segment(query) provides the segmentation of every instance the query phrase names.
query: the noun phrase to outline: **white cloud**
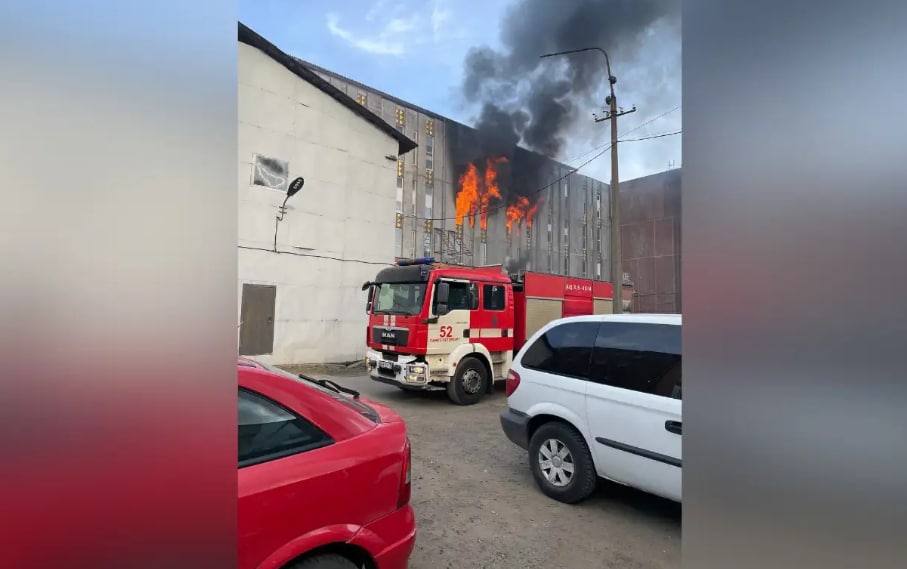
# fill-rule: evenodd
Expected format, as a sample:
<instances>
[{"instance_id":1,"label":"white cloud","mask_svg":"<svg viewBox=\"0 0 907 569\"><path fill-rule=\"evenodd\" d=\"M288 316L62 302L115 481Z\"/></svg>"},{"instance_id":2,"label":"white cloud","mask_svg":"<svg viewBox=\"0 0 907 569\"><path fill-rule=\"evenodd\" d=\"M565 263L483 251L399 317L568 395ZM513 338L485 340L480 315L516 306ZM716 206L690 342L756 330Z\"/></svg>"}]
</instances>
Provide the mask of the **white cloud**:
<instances>
[{"instance_id":1,"label":"white cloud","mask_svg":"<svg viewBox=\"0 0 907 569\"><path fill-rule=\"evenodd\" d=\"M365 16L365 20L369 22L374 21L375 18L386 9L388 0L379 0L374 3Z\"/></svg>"},{"instance_id":2,"label":"white cloud","mask_svg":"<svg viewBox=\"0 0 907 569\"><path fill-rule=\"evenodd\" d=\"M390 0L377 0L362 17L362 26L352 27L341 25L340 16L336 13L328 13L326 21L327 29L334 36L341 39L354 48L373 54L399 56L407 52L407 48L463 39L467 36L465 28L453 26L454 14L447 0L434 0L415 9L399 2L395 3Z\"/></svg>"},{"instance_id":3,"label":"white cloud","mask_svg":"<svg viewBox=\"0 0 907 569\"><path fill-rule=\"evenodd\" d=\"M382 30L381 35L400 34L413 30L416 27L418 16L414 16L409 19L396 18L389 20L384 29Z\"/></svg>"},{"instance_id":4,"label":"white cloud","mask_svg":"<svg viewBox=\"0 0 907 569\"><path fill-rule=\"evenodd\" d=\"M432 32L434 41L436 42L440 41L444 24L452 18L452 13L442 0L435 0L432 4L431 18Z\"/></svg>"},{"instance_id":5,"label":"white cloud","mask_svg":"<svg viewBox=\"0 0 907 569\"><path fill-rule=\"evenodd\" d=\"M400 18L393 18L387 21L383 28L374 36L359 35L349 29L341 27L338 14L330 13L327 17L327 28L331 34L345 41L357 49L379 55L402 55L406 52L405 33L414 29L417 22L417 15L408 19Z\"/></svg>"},{"instance_id":6,"label":"white cloud","mask_svg":"<svg viewBox=\"0 0 907 569\"><path fill-rule=\"evenodd\" d=\"M455 26L449 22L455 21L454 14L450 8L448 0L433 0L429 17L432 33L431 40L436 44L453 40L464 40L468 35L468 30L462 25Z\"/></svg>"}]
</instances>

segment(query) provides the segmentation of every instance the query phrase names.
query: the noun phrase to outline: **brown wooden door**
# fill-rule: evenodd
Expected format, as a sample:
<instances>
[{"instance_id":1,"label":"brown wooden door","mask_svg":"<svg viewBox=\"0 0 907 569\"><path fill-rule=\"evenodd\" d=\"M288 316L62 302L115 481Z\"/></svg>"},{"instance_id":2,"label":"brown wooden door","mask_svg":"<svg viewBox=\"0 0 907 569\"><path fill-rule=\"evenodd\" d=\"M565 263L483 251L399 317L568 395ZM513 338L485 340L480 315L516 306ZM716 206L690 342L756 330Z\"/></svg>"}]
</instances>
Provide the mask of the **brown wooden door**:
<instances>
[{"instance_id":1,"label":"brown wooden door","mask_svg":"<svg viewBox=\"0 0 907 569\"><path fill-rule=\"evenodd\" d=\"M243 284L241 310L241 315L239 351L240 355L249 356L271 354L273 350L276 287L271 285Z\"/></svg>"}]
</instances>

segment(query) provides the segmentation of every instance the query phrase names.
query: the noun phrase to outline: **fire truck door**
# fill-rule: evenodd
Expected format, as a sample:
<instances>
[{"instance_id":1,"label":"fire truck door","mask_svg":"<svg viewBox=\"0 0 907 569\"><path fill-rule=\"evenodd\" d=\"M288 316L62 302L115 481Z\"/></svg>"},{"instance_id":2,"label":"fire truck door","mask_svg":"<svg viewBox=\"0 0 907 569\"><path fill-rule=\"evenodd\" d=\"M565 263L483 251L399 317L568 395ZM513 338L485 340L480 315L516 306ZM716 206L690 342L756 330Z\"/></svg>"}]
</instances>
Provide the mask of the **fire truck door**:
<instances>
[{"instance_id":1,"label":"fire truck door","mask_svg":"<svg viewBox=\"0 0 907 569\"><path fill-rule=\"evenodd\" d=\"M429 325L428 332L428 352L438 354L451 352L458 345L468 341L465 337L465 331L470 327L470 312L478 307L478 290L475 284L464 281L446 281L450 286L449 300L448 302L449 312L443 316L439 316L437 322Z\"/></svg>"}]
</instances>

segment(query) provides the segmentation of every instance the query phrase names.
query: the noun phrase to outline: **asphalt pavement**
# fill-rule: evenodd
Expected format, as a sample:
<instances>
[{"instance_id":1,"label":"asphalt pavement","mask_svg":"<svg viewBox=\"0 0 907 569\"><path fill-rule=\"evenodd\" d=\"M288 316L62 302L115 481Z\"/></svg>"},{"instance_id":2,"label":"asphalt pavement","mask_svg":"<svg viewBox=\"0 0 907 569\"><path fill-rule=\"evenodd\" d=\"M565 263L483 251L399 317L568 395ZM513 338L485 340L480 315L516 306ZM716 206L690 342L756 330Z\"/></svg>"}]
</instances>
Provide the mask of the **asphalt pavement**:
<instances>
[{"instance_id":1,"label":"asphalt pavement","mask_svg":"<svg viewBox=\"0 0 907 569\"><path fill-rule=\"evenodd\" d=\"M564 505L540 494L529 471L527 452L511 443L502 433L498 416L506 407L506 398L501 387L474 406L460 407L449 402L444 392L410 393L370 380L362 369L327 366L293 367L293 371L331 379L361 392L363 396L393 407L406 420L413 447L413 479L412 502L418 525L417 543L409 569L531 569L556 567L560 569L675 569L681 566L681 505L603 480L593 497L578 505Z\"/></svg>"}]
</instances>

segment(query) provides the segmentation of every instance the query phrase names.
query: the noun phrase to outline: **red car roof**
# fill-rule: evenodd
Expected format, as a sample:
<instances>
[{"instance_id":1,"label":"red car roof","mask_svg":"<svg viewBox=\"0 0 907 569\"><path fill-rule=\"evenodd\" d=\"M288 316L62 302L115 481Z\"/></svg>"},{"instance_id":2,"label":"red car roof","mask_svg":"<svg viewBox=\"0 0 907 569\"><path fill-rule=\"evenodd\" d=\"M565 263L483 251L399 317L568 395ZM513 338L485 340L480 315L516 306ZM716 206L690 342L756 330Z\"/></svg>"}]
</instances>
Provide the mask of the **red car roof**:
<instances>
[{"instance_id":1,"label":"red car roof","mask_svg":"<svg viewBox=\"0 0 907 569\"><path fill-rule=\"evenodd\" d=\"M266 369L256 361L240 356L238 358L238 366L252 367L260 369Z\"/></svg>"}]
</instances>

